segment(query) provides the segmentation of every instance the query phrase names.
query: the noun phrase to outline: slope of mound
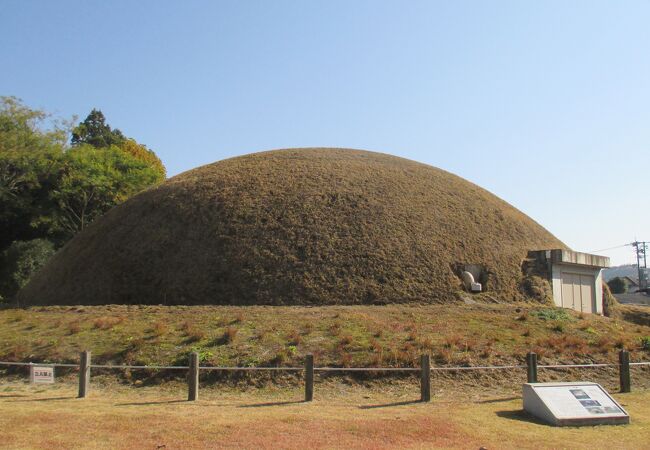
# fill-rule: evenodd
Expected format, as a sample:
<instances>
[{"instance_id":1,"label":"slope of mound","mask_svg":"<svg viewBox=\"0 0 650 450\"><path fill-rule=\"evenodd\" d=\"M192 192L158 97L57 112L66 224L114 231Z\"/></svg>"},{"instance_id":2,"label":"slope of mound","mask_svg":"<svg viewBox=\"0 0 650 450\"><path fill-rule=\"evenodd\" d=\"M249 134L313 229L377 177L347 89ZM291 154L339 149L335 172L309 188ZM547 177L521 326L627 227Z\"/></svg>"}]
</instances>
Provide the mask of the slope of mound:
<instances>
[{"instance_id":1,"label":"slope of mound","mask_svg":"<svg viewBox=\"0 0 650 450\"><path fill-rule=\"evenodd\" d=\"M114 209L70 241L19 294L21 304L370 304L400 302L440 302L453 299L462 288L455 269L460 264L478 264L484 268L486 293L509 301L520 299L521 263L529 249L565 247L562 243L526 215L476 185L437 168L384 154L340 149L296 149L265 152L229 159L188 171L138 195Z\"/></svg>"}]
</instances>

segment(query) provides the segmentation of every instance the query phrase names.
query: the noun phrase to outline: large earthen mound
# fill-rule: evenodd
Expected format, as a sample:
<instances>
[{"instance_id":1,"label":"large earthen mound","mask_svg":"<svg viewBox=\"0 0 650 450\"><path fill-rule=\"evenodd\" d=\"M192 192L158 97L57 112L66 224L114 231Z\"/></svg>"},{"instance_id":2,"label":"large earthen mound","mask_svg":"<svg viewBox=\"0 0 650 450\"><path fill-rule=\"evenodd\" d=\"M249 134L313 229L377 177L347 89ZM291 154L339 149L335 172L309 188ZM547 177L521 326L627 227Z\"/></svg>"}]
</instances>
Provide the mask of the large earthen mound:
<instances>
[{"instance_id":1,"label":"large earthen mound","mask_svg":"<svg viewBox=\"0 0 650 450\"><path fill-rule=\"evenodd\" d=\"M468 263L482 267L485 296L506 301L522 300L522 262L528 250L565 247L554 236L524 214L482 188L443 170L385 154L343 149L290 149L251 154L203 166L172 178L156 188L145 191L112 210L72 239L17 296L21 304L274 304L374 304L408 302L436 303L457 299L463 288L458 272Z\"/></svg>"}]
</instances>

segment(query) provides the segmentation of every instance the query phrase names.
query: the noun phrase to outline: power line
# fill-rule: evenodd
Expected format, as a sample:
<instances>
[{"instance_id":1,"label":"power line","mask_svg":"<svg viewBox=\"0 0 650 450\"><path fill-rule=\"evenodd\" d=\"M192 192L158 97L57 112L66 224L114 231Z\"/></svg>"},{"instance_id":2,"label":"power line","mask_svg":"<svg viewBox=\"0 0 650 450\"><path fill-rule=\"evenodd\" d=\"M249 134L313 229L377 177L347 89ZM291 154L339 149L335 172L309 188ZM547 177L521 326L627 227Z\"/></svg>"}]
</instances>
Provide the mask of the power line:
<instances>
[{"instance_id":1,"label":"power line","mask_svg":"<svg viewBox=\"0 0 650 450\"><path fill-rule=\"evenodd\" d=\"M629 244L625 244L609 248L597 250L590 251L589 253L597 253L615 249L622 248L627 246L631 246L634 244L632 243L627 243Z\"/></svg>"}]
</instances>

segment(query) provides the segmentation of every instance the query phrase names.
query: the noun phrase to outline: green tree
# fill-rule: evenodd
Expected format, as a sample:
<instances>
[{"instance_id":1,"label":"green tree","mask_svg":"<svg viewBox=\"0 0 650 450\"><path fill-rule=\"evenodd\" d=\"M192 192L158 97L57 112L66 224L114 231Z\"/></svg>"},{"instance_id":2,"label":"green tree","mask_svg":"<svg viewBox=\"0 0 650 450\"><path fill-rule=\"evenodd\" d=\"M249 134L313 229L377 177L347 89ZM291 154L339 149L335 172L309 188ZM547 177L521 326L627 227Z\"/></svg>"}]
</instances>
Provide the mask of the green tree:
<instances>
[{"instance_id":1,"label":"green tree","mask_svg":"<svg viewBox=\"0 0 650 450\"><path fill-rule=\"evenodd\" d=\"M31 109L26 106L16 97L0 96L0 153L15 151L36 151L49 149L53 146L61 148L66 144L69 127L69 122L58 120L53 120L50 114L44 111Z\"/></svg>"},{"instance_id":2,"label":"green tree","mask_svg":"<svg viewBox=\"0 0 650 450\"><path fill-rule=\"evenodd\" d=\"M46 127L49 115L43 111L30 109L13 97L0 97L0 251L4 250L15 240L30 240L35 238L48 236L50 232L49 219L52 203L49 199L49 191L57 181L60 167L60 161L64 154L66 130L55 121L54 126Z\"/></svg>"},{"instance_id":3,"label":"green tree","mask_svg":"<svg viewBox=\"0 0 650 450\"><path fill-rule=\"evenodd\" d=\"M28 281L31 276L39 270L54 253L54 245L49 241L42 239L37 239L29 241L17 241L12 243L0 256L0 298L8 299L13 297Z\"/></svg>"},{"instance_id":4,"label":"green tree","mask_svg":"<svg viewBox=\"0 0 650 450\"><path fill-rule=\"evenodd\" d=\"M105 148L114 145L119 146L126 138L119 129L112 129L106 122L104 114L99 110L93 109L83 122L82 122L72 130L72 137L71 141L73 146L83 144L88 144L98 148Z\"/></svg>"},{"instance_id":5,"label":"green tree","mask_svg":"<svg viewBox=\"0 0 650 450\"><path fill-rule=\"evenodd\" d=\"M62 163L62 173L55 188L50 193L50 197L57 206L54 211L56 222L64 234L71 237L115 205L121 203L138 192L160 181L160 174L148 164L124 152L117 146L99 149L89 145L81 145L71 149L66 153Z\"/></svg>"},{"instance_id":6,"label":"green tree","mask_svg":"<svg viewBox=\"0 0 650 450\"><path fill-rule=\"evenodd\" d=\"M607 283L610 289L613 294L622 294L626 292L627 292L627 284L624 279L619 277L616 277L607 282Z\"/></svg>"},{"instance_id":7,"label":"green tree","mask_svg":"<svg viewBox=\"0 0 650 450\"><path fill-rule=\"evenodd\" d=\"M133 139L128 138L124 140L119 146L122 151L130 155L136 159L145 163L157 172L159 176L156 182L163 181L166 177L166 169L161 161L155 153L144 145L138 143Z\"/></svg>"},{"instance_id":8,"label":"green tree","mask_svg":"<svg viewBox=\"0 0 650 450\"><path fill-rule=\"evenodd\" d=\"M61 246L77 232L110 209L145 188L164 180L165 168L154 152L107 125L101 111L95 110L72 131L72 148L67 142L71 127L69 123L54 119L46 112L29 108L15 97L0 97L0 257L4 259L0 268L0 297L10 297L24 284L37 265L36 255L47 256L43 242L49 242L53 249Z\"/></svg>"}]
</instances>

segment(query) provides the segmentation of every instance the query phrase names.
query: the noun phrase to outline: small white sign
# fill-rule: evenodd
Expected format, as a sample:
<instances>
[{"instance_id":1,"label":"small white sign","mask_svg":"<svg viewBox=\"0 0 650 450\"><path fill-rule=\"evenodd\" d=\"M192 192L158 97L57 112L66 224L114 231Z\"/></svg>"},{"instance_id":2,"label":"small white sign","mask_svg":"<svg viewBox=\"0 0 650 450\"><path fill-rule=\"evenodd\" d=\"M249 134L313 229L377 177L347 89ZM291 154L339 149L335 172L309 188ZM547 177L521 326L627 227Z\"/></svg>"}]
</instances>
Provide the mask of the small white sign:
<instances>
[{"instance_id":1,"label":"small white sign","mask_svg":"<svg viewBox=\"0 0 650 450\"><path fill-rule=\"evenodd\" d=\"M577 426L584 425L629 423L629 415L599 384L586 382L576 383L532 383L524 385L524 409L535 416L555 425L572 425Z\"/></svg>"},{"instance_id":2,"label":"small white sign","mask_svg":"<svg viewBox=\"0 0 650 450\"><path fill-rule=\"evenodd\" d=\"M30 379L31 383L36 384L50 384L54 383L54 366L31 366L30 375Z\"/></svg>"}]
</instances>

